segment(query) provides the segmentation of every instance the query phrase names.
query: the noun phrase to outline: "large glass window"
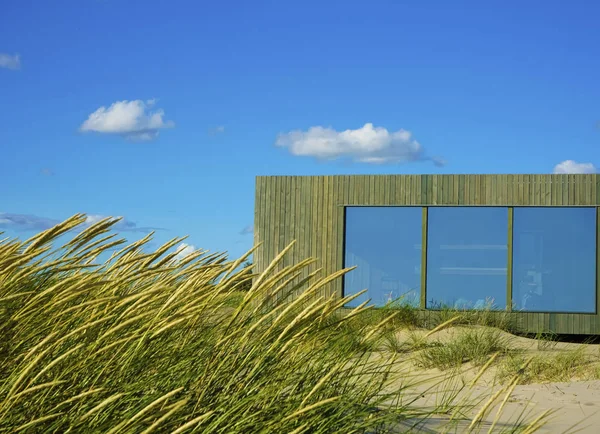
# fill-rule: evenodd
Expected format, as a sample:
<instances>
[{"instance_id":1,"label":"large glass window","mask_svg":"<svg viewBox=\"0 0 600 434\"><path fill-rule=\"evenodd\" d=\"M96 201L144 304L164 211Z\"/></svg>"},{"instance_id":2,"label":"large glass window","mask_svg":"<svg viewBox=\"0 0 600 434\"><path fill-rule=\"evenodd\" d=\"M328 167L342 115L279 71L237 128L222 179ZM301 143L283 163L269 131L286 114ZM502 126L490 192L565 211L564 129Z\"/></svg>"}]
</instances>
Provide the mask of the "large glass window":
<instances>
[{"instance_id":1,"label":"large glass window","mask_svg":"<svg viewBox=\"0 0 600 434\"><path fill-rule=\"evenodd\" d=\"M429 207L428 214L427 272L427 308L486 309L506 309L506 300L508 250L508 209L492 207Z\"/></svg>"},{"instance_id":2,"label":"large glass window","mask_svg":"<svg viewBox=\"0 0 600 434\"><path fill-rule=\"evenodd\" d=\"M357 266L357 268L344 276L344 295L352 295L367 288L368 292L349 303L348 307L354 307L371 298L371 304L382 306L391 300L418 306L420 299L421 250L422 228L422 209L418 207L346 207L345 240L345 267Z\"/></svg>"},{"instance_id":3,"label":"large glass window","mask_svg":"<svg viewBox=\"0 0 600 434\"><path fill-rule=\"evenodd\" d=\"M513 223L513 304L515 310L546 312L594 313L596 304L596 208L564 208L520 207L514 208Z\"/></svg>"}]
</instances>

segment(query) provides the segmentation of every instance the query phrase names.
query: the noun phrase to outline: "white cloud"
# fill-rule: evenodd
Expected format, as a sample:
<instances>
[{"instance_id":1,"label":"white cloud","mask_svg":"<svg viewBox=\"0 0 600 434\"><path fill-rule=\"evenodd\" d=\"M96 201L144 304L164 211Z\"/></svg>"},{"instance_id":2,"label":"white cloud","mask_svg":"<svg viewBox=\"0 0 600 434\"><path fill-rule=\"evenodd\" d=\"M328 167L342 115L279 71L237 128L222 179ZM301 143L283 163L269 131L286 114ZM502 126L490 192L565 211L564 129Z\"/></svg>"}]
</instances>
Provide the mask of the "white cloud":
<instances>
[{"instance_id":1,"label":"white cloud","mask_svg":"<svg viewBox=\"0 0 600 434\"><path fill-rule=\"evenodd\" d=\"M208 134L212 136L220 134L223 134L225 131L225 126L221 125L217 126L208 130Z\"/></svg>"},{"instance_id":2,"label":"white cloud","mask_svg":"<svg viewBox=\"0 0 600 434\"><path fill-rule=\"evenodd\" d=\"M157 137L160 129L169 128L174 126L173 121L164 121L164 111L160 109L150 111L157 101L153 99L145 102L141 100L135 100L129 101L125 100L116 102L109 107L102 106L93 113L89 115L88 119L81 125L80 131L85 132L95 132L121 135L128 139L143 141L151 140Z\"/></svg>"},{"instance_id":3,"label":"white cloud","mask_svg":"<svg viewBox=\"0 0 600 434\"><path fill-rule=\"evenodd\" d=\"M34 215L20 214L0 212L0 229L6 228L21 231L41 231L49 229L63 221L57 219ZM158 230L162 230L162 228L148 227L140 227L134 222L123 218L111 228L117 231L148 233ZM102 215L90 215L88 214L84 223L80 226L78 226L78 230L82 230L107 217Z\"/></svg>"},{"instance_id":4,"label":"white cloud","mask_svg":"<svg viewBox=\"0 0 600 434\"><path fill-rule=\"evenodd\" d=\"M185 243L180 243L178 247L177 248L177 254L174 259L177 261L180 261L184 259L188 256L198 250L197 249L194 245L193 245Z\"/></svg>"},{"instance_id":5,"label":"white cloud","mask_svg":"<svg viewBox=\"0 0 600 434\"><path fill-rule=\"evenodd\" d=\"M566 160L554 166L554 174L588 174L597 173L597 168L591 163L579 163L573 160Z\"/></svg>"},{"instance_id":6,"label":"white cloud","mask_svg":"<svg viewBox=\"0 0 600 434\"><path fill-rule=\"evenodd\" d=\"M381 127L374 127L372 123L366 123L363 127L353 130L347 130L339 132L330 127L314 126L305 131L297 130L278 135L276 142L277 146L287 148L291 154L298 156L310 156L323 159L334 159L342 157L350 158L359 162L376 164L387 163L397 163L422 160L433 160L436 165L443 165L443 159L426 157L422 146L413 136L411 132L403 129L393 132Z\"/></svg>"},{"instance_id":7,"label":"white cloud","mask_svg":"<svg viewBox=\"0 0 600 434\"><path fill-rule=\"evenodd\" d=\"M0 68L5 68L9 69L16 70L20 69L21 65L20 56L19 54L11 55L4 53L0 53Z\"/></svg>"},{"instance_id":8,"label":"white cloud","mask_svg":"<svg viewBox=\"0 0 600 434\"><path fill-rule=\"evenodd\" d=\"M121 220L114 224L112 227L113 230L127 232L134 232L149 233L158 230L162 230L162 228L150 227L139 227L136 223L129 220L120 216L116 216L113 218L121 218ZM84 227L88 227L108 217L104 215L86 214L86 219L83 225Z\"/></svg>"},{"instance_id":9,"label":"white cloud","mask_svg":"<svg viewBox=\"0 0 600 434\"><path fill-rule=\"evenodd\" d=\"M88 226L90 226L97 223L102 220L106 218L106 216L98 215L86 215L85 223L84 224Z\"/></svg>"}]
</instances>

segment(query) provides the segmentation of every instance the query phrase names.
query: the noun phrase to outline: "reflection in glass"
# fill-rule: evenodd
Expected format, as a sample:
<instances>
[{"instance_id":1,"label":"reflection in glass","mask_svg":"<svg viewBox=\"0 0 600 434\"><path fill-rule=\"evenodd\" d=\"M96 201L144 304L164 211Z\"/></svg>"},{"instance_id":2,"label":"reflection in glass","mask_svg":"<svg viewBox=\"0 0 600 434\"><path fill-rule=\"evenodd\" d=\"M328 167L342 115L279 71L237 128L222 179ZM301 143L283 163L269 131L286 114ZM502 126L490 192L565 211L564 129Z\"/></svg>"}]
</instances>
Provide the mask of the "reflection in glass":
<instances>
[{"instance_id":1,"label":"reflection in glass","mask_svg":"<svg viewBox=\"0 0 600 434\"><path fill-rule=\"evenodd\" d=\"M596 208L558 208L527 207L514 209L513 228L513 305L515 310L546 312L563 312L594 313L596 304Z\"/></svg>"},{"instance_id":2,"label":"reflection in glass","mask_svg":"<svg viewBox=\"0 0 600 434\"><path fill-rule=\"evenodd\" d=\"M484 207L430 207L428 211L427 276L427 308L486 309L506 309L506 302L508 248L508 208Z\"/></svg>"},{"instance_id":3,"label":"reflection in glass","mask_svg":"<svg viewBox=\"0 0 600 434\"><path fill-rule=\"evenodd\" d=\"M357 268L344 276L344 295L351 295L367 289L366 293L350 302L347 306L354 307L371 298L371 304L382 306L391 301L418 306L420 301L421 250L422 224L422 209L418 207L346 207L345 240L345 267L357 266Z\"/></svg>"}]
</instances>

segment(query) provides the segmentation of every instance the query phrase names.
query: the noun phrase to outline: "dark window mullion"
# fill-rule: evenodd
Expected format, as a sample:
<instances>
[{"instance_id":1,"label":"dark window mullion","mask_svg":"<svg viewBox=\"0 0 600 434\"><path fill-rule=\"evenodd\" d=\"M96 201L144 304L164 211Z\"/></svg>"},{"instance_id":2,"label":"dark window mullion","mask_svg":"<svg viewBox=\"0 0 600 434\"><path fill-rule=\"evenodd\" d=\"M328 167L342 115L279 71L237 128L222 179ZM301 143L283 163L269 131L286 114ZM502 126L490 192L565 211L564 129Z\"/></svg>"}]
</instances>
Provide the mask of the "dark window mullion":
<instances>
[{"instance_id":1,"label":"dark window mullion","mask_svg":"<svg viewBox=\"0 0 600 434\"><path fill-rule=\"evenodd\" d=\"M596 312L594 312L597 316L600 311L600 297L598 297L598 291L600 291L600 251L599 253L600 245L600 207L596 207L596 295Z\"/></svg>"},{"instance_id":2,"label":"dark window mullion","mask_svg":"<svg viewBox=\"0 0 600 434\"><path fill-rule=\"evenodd\" d=\"M513 279L513 221L514 211L513 207L508 207L508 231L507 250L508 254L507 263L507 279L506 302L507 310L512 311L512 289Z\"/></svg>"},{"instance_id":3,"label":"dark window mullion","mask_svg":"<svg viewBox=\"0 0 600 434\"><path fill-rule=\"evenodd\" d=\"M428 208L423 206L422 211L422 241L421 245L422 249L421 256L421 294L420 305L421 309L426 309L427 285L427 241L428 219Z\"/></svg>"}]
</instances>

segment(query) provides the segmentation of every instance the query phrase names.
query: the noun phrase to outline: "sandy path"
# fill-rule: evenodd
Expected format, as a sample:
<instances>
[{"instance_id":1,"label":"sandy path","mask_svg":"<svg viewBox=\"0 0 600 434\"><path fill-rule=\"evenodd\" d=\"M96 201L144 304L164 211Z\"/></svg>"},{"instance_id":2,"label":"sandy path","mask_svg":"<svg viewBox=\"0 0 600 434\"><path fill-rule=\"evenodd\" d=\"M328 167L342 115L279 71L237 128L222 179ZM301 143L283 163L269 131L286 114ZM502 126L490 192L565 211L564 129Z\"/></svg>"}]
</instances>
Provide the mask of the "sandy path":
<instances>
[{"instance_id":1,"label":"sandy path","mask_svg":"<svg viewBox=\"0 0 600 434\"><path fill-rule=\"evenodd\" d=\"M494 430L498 433L513 425L522 415L526 415L526 420L531 421L546 410L553 410L553 414L544 427L536 432L543 433L572 433L576 432L594 434L600 433L600 381L584 381L580 382L537 384L517 386L503 410ZM448 423L448 417L441 415L436 418L432 418L419 428L419 432L440 432L463 433L470 424L470 420L461 421L452 426L448 431L444 430ZM498 388L482 385L473 387L470 395L473 399L489 397ZM497 403L483 420L479 428L473 432L487 433L495 418L499 403ZM414 403L418 405L432 405L435 398L431 395ZM476 407L473 411L469 411L467 415L474 416L480 407ZM398 432L405 431L405 427L398 427Z\"/></svg>"},{"instance_id":2,"label":"sandy path","mask_svg":"<svg viewBox=\"0 0 600 434\"><path fill-rule=\"evenodd\" d=\"M526 420L531 421L546 410L552 410L553 414L544 427L536 432L545 433L578 433L600 434L600 380L592 381L573 381L561 383L552 383L517 385L506 403L493 432L501 432L511 426L524 415ZM419 384L408 387L409 394L417 397L413 405L420 407L434 407L447 390L455 388L458 383L467 384L473 379L479 369L463 367L453 383L442 383L442 372L435 370L420 370L406 360L399 365L403 373L395 386L400 387L404 384L418 381ZM599 345L558 343L553 346L553 351L538 351L538 343L534 340L510 335L512 348L518 348L526 354L549 355L554 352L568 350L583 346L589 354L598 355ZM473 388L466 387L461 396L468 395L472 400L484 402L501 387L495 379L495 368L493 365L479 380ZM421 432L438 432L448 422L448 416L441 415L431 419L421 428ZM484 419L478 432L487 433L496 415L497 410L504 396L504 392ZM460 327L443 331L435 337L441 341L454 338L460 331ZM461 422L446 432L464 433L471 420ZM481 404L466 414L473 417L481 407ZM404 431L407 427L398 427L398 432Z\"/></svg>"},{"instance_id":3,"label":"sandy path","mask_svg":"<svg viewBox=\"0 0 600 434\"><path fill-rule=\"evenodd\" d=\"M579 422L582 423L574 429L581 433L600 433L600 381L583 381L581 382L537 384L525 385L516 387L511 400L506 407L506 418L526 407L530 408L537 414L549 409L556 411L546 426L539 431L547 433L563 433Z\"/></svg>"}]
</instances>

